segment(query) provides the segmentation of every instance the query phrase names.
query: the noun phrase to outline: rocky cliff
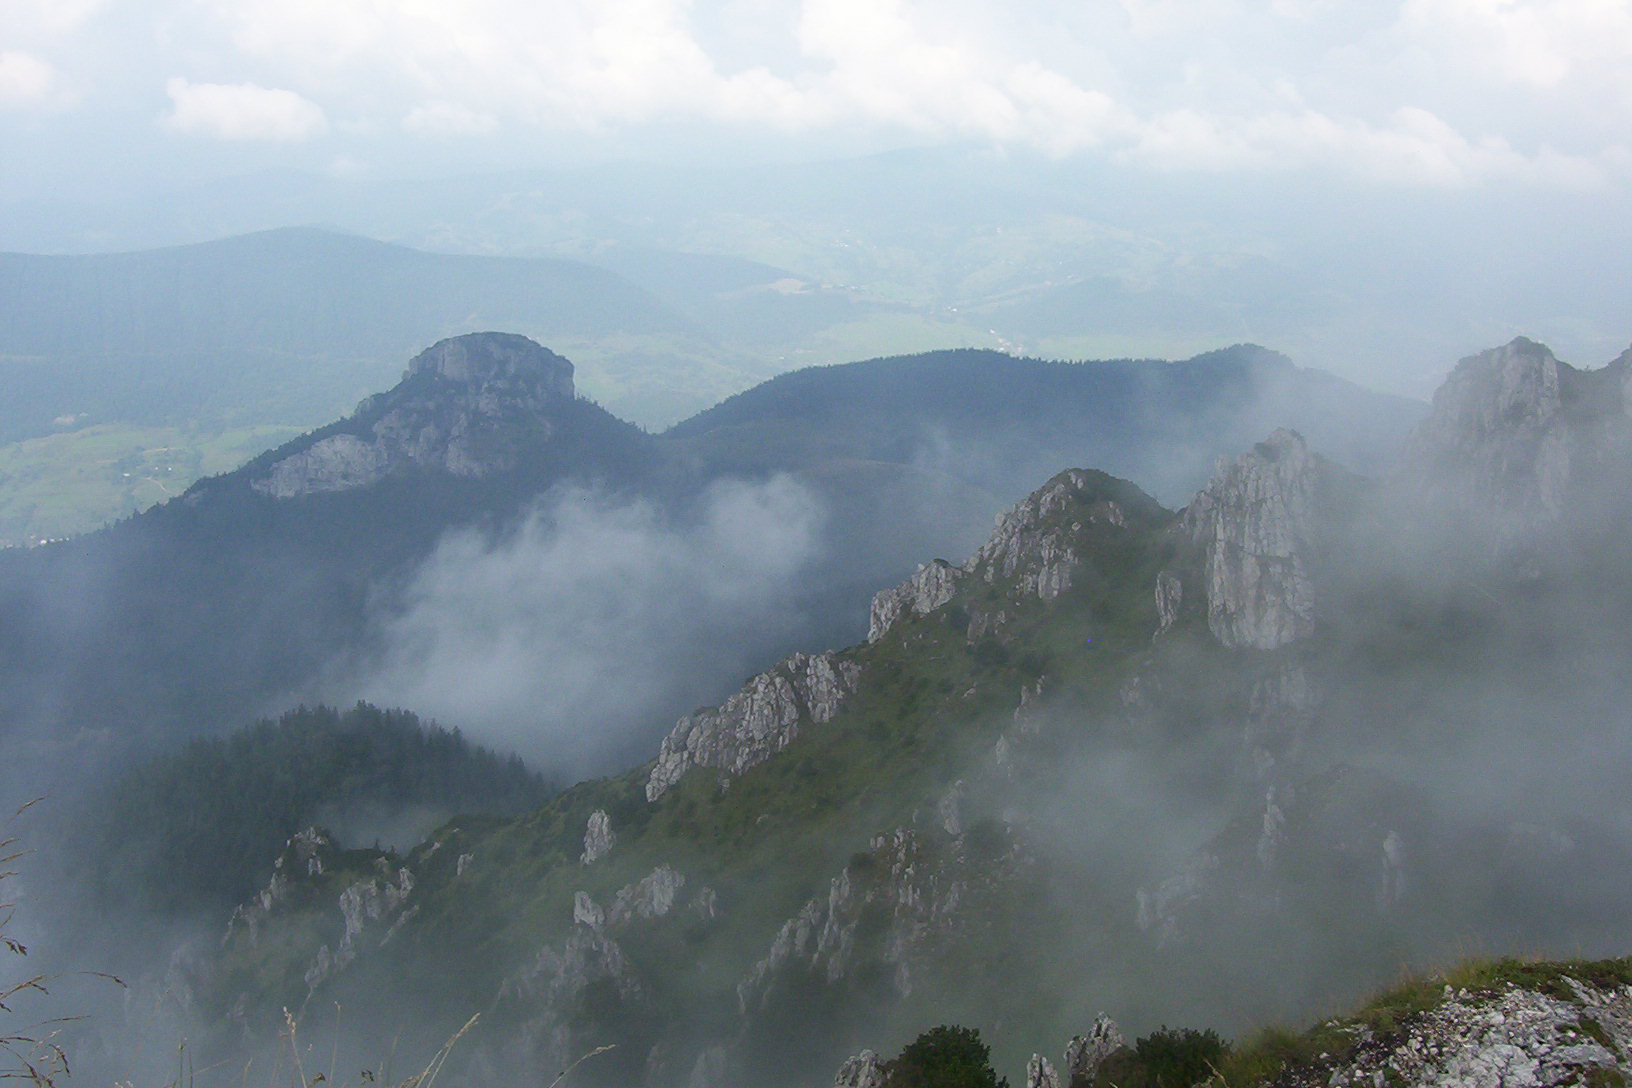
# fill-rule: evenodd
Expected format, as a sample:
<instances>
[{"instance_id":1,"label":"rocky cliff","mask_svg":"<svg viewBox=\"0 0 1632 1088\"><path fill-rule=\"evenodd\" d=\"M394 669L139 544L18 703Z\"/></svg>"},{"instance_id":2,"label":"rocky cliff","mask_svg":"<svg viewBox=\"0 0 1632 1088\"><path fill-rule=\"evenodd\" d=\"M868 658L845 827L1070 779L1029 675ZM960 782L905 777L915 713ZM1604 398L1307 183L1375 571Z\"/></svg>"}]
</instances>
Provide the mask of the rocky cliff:
<instances>
[{"instance_id":1,"label":"rocky cliff","mask_svg":"<svg viewBox=\"0 0 1632 1088\"><path fill-rule=\"evenodd\" d=\"M1558 360L1546 346L1521 337L1506 345L1463 359L1435 394L1431 412L1410 437L1399 477L1402 484L1463 520L1466 531L1478 534L1499 550L1556 526L1567 514L1599 502L1619 500L1627 482L1627 466L1632 447L1632 348L1600 371L1581 370Z\"/></svg>"},{"instance_id":2,"label":"rocky cliff","mask_svg":"<svg viewBox=\"0 0 1632 1088\"><path fill-rule=\"evenodd\" d=\"M548 440L554 431L551 413L574 400L573 364L527 338L515 334L481 333L442 340L414 358L396 388L363 401L351 418L283 449L250 483L256 491L280 499L363 487L397 471L434 471L471 479L514 469L524 449Z\"/></svg>"},{"instance_id":3,"label":"rocky cliff","mask_svg":"<svg viewBox=\"0 0 1632 1088\"><path fill-rule=\"evenodd\" d=\"M817 655L796 654L749 681L744 688L721 705L683 718L663 740L645 789L647 800L655 802L693 767L718 769L724 782L766 761L797 737L801 722L819 725L831 720L855 689L862 673L858 663L831 652Z\"/></svg>"},{"instance_id":4,"label":"rocky cliff","mask_svg":"<svg viewBox=\"0 0 1632 1088\"><path fill-rule=\"evenodd\" d=\"M1338 471L1313 453L1298 433L1281 429L1233 461L1221 463L1214 477L1183 511L1183 528L1204 552L1203 585L1210 631L1226 646L1272 650L1312 636L1318 620L1315 578L1330 511L1330 478ZM1175 609L1180 595L1175 582L1158 583L1158 602Z\"/></svg>"}]
</instances>

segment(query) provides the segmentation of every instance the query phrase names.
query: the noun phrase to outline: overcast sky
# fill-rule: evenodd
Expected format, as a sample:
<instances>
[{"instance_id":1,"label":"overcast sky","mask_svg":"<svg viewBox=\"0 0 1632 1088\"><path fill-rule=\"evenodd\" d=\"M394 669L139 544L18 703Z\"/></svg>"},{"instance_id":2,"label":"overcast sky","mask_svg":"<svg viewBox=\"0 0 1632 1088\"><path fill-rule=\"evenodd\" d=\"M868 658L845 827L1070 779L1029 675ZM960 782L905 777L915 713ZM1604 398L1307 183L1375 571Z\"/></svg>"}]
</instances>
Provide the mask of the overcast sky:
<instances>
[{"instance_id":1,"label":"overcast sky","mask_svg":"<svg viewBox=\"0 0 1632 1088\"><path fill-rule=\"evenodd\" d=\"M1268 0L1031 0L460 0L0 0L0 129L12 198L75 186L181 181L212 173L288 164L345 173L436 169L445 162L548 165L563 155L627 154L656 129L686 132L691 146L860 149L974 138L1061 155L1087 154L1146 169L1242 174L1315 166L1399 186L1518 186L1581 194L1626 186L1632 169L1632 5L1625 0Z\"/></svg>"}]
</instances>

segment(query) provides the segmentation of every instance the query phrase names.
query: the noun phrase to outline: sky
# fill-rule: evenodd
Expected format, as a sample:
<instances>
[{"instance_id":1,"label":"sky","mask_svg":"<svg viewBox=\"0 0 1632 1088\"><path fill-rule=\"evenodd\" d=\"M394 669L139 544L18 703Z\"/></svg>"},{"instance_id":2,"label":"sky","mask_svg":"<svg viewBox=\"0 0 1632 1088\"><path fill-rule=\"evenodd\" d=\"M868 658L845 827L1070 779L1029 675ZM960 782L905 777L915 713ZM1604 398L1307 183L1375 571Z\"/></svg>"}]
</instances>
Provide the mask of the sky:
<instances>
[{"instance_id":1,"label":"sky","mask_svg":"<svg viewBox=\"0 0 1632 1088\"><path fill-rule=\"evenodd\" d=\"M1374 387L1426 398L1458 358L1528 334L1579 366L1602 366L1632 337L1632 0L602 0L0 0L0 251L91 252L194 242L278 226L321 225L444 252L577 257L600 244L742 256L882 299L954 309L1011 292L1109 276L1135 308L1168 293L1169 327L1123 335L1100 325L1051 341L992 317L991 337L966 342L1064 358L1185 355L1250 339ZM861 337L844 359L945 346L940 341ZM964 204L912 206L912 199L957 174ZM916 153L918 175L897 182L879 155ZM1001 215L1034 201L1024 243Z\"/></svg>"},{"instance_id":2,"label":"sky","mask_svg":"<svg viewBox=\"0 0 1632 1088\"><path fill-rule=\"evenodd\" d=\"M341 174L633 153L655 132L683 133L694 154L774 148L817 153L971 139L1157 171L1202 172L1231 177L1312 166L1372 182L1409 187L1521 187L1564 195L1624 189L1632 175L1632 5L1624 0L1414 0L1356 3L1339 0L1038 0L1013 5L985 0L403 0L3 0L0 22L0 123L8 197L96 186L175 184L218 173L293 165Z\"/></svg>"}]
</instances>

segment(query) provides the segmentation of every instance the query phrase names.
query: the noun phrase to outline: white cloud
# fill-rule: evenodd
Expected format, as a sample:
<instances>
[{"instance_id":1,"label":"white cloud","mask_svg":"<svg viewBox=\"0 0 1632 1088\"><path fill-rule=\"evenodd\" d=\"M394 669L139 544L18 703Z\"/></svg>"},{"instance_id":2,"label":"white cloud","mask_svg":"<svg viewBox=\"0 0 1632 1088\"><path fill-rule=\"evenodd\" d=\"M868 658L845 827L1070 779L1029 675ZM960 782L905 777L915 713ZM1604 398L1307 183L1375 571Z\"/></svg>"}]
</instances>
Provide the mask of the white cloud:
<instances>
[{"instance_id":1,"label":"white cloud","mask_svg":"<svg viewBox=\"0 0 1632 1088\"><path fill-rule=\"evenodd\" d=\"M82 27L91 16L99 12L105 5L104 0L7 0L4 9L7 28L13 32L47 36L58 36L70 34Z\"/></svg>"},{"instance_id":2,"label":"white cloud","mask_svg":"<svg viewBox=\"0 0 1632 1088\"><path fill-rule=\"evenodd\" d=\"M1626 67L1632 59L1632 5L1624 0L1406 0L1401 11L1401 27L1414 36L1432 41L1437 49L1452 55L1464 66L1476 67L1495 80L1515 81L1549 89L1575 76L1606 76L1624 81L1632 78Z\"/></svg>"},{"instance_id":3,"label":"white cloud","mask_svg":"<svg viewBox=\"0 0 1632 1088\"><path fill-rule=\"evenodd\" d=\"M595 493L571 492L559 496L513 533L497 539L469 531L450 534L416 573L397 613L381 617L382 652L355 677L336 682L331 698L362 697L416 708L489 743L518 751L542 768L578 776L606 771L649 756L675 718L703 702L719 700L763 662L764 646L786 640L802 621L791 603L820 551L824 512L814 495L785 477L757 484L725 483L710 489L695 520L679 525L646 503L619 503Z\"/></svg>"},{"instance_id":4,"label":"white cloud","mask_svg":"<svg viewBox=\"0 0 1632 1088\"><path fill-rule=\"evenodd\" d=\"M402 128L410 133L438 136L478 135L494 131L499 125L498 120L490 114L469 109L456 103L437 101L416 106L403 118Z\"/></svg>"},{"instance_id":5,"label":"white cloud","mask_svg":"<svg viewBox=\"0 0 1632 1088\"><path fill-rule=\"evenodd\" d=\"M51 98L58 82L57 74L52 65L29 54L12 51L0 52L0 108L16 108L41 104Z\"/></svg>"},{"instance_id":6,"label":"white cloud","mask_svg":"<svg viewBox=\"0 0 1632 1088\"><path fill-rule=\"evenodd\" d=\"M1385 126L1334 117L1309 109L1238 118L1180 109L1157 117L1143 125L1135 142L1121 153L1124 159L1161 169L1223 171L1324 167L1390 184L1461 187L1503 178L1573 189L1594 188L1607 182L1606 171L1589 159L1544 150L1524 156L1500 137L1471 140L1428 110L1408 107L1397 110Z\"/></svg>"},{"instance_id":7,"label":"white cloud","mask_svg":"<svg viewBox=\"0 0 1632 1088\"><path fill-rule=\"evenodd\" d=\"M293 91L262 87L252 83L236 84L194 83L178 77L167 80L166 91L172 102L172 110L164 119L167 126L175 131L227 140L299 141L323 134L329 127L321 107Z\"/></svg>"},{"instance_id":8,"label":"white cloud","mask_svg":"<svg viewBox=\"0 0 1632 1088\"><path fill-rule=\"evenodd\" d=\"M1048 2L1018 13L985 0L521 0L404 0L198 0L236 49L285 85L345 108L347 116L426 138L527 128L600 133L626 125L677 122L772 128L787 133L848 128L934 139L974 137L1066 154L1095 149L1154 169L1218 171L1321 167L1397 184L1466 185L1497 178L1575 187L1614 174L1607 157L1632 114L1632 0L1406 0L1364 12L1333 0L1125 0L1088 9ZM224 99L196 104L197 121L178 104L173 125L220 135L249 129L289 139L324 131L321 110L297 95L250 109L248 87L239 111ZM1511 88L1557 88L1573 81L1605 93L1513 107ZM257 124L222 119L236 112L261 118ZM1604 118L1583 107L1588 99L1608 110ZM1499 106L1487 90L1511 92Z\"/></svg>"}]
</instances>

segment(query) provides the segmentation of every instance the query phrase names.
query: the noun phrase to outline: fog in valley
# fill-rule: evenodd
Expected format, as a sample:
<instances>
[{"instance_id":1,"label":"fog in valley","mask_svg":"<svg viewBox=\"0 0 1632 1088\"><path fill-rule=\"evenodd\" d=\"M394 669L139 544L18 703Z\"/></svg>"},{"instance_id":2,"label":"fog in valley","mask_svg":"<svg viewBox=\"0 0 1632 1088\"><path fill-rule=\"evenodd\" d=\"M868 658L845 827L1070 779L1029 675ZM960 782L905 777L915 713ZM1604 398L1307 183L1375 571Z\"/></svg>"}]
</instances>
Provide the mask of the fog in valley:
<instances>
[{"instance_id":1,"label":"fog in valley","mask_svg":"<svg viewBox=\"0 0 1632 1088\"><path fill-rule=\"evenodd\" d=\"M472 532L449 536L414 574L399 611L380 619L383 646L362 674L334 682L333 691L387 705L411 706L443 721L458 723L472 739L522 756L562 783L616 771L649 758L676 708L720 702L744 676L794 648L789 640L810 625L799 614L801 586L821 545L823 511L815 495L783 476L763 484L727 483L710 491L691 525L666 527L648 505L615 505L586 492L567 493L528 517L516 531L494 541Z\"/></svg>"}]
</instances>

